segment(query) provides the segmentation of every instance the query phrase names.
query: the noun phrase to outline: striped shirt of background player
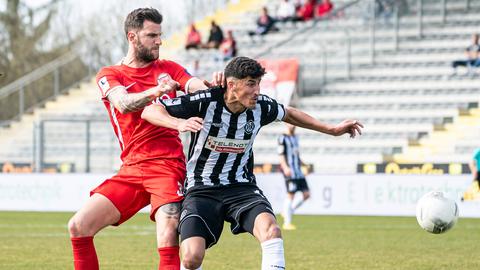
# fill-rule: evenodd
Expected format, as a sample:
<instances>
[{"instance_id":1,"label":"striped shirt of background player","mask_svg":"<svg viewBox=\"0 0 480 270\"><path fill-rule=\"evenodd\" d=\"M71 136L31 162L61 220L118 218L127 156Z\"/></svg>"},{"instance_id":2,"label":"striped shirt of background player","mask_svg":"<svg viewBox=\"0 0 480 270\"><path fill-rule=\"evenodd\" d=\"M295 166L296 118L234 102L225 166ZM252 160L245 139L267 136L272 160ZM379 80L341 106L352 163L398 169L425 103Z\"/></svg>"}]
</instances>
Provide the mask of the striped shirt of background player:
<instances>
[{"instance_id":1,"label":"striped shirt of background player","mask_svg":"<svg viewBox=\"0 0 480 270\"><path fill-rule=\"evenodd\" d=\"M283 133L279 138L279 154L283 155L291 171L290 179L300 179L305 177L301 169L301 162L299 154L299 146L298 137L294 135L290 136Z\"/></svg>"},{"instance_id":2,"label":"striped shirt of background player","mask_svg":"<svg viewBox=\"0 0 480 270\"><path fill-rule=\"evenodd\" d=\"M252 148L254 140L261 127L277 120L282 120L286 114L283 105L279 104L274 100L264 95L259 96L255 109L248 109L241 113L232 114L225 105L223 99L224 89L216 88L211 90L199 91L194 94L186 95L170 100L161 100L168 112L175 117L186 118L197 116L204 119L202 131L193 133L189 148L189 154L187 166L187 189L198 186L226 185L241 182L255 183L255 178L253 174L253 153ZM224 144L218 146L219 142ZM218 149L223 147L228 149Z\"/></svg>"}]
</instances>

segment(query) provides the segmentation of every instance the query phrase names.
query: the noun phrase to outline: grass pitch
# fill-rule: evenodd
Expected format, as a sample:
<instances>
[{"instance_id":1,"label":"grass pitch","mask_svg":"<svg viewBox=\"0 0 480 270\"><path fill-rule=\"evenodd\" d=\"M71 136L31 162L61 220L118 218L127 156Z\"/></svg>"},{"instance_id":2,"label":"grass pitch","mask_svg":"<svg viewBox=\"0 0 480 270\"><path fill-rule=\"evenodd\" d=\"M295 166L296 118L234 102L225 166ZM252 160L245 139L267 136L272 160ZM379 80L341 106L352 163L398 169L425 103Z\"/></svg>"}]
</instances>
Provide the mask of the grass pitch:
<instances>
[{"instance_id":1,"label":"grass pitch","mask_svg":"<svg viewBox=\"0 0 480 270\"><path fill-rule=\"evenodd\" d=\"M450 231L442 235L432 235L422 230L417 224L415 218L395 217L302 216L295 216L294 221L298 229L294 231L284 231L285 248L287 269L316 269L342 270L350 269L368 270L417 269L480 269L478 254L480 243L480 219L460 219L457 225ZM72 213L0 212L0 269L73 269L71 250L66 224ZM96 236L95 241L101 269L157 269L158 259L155 243L155 230L154 223L149 221L147 214L137 214L134 218L117 228L113 227L106 228ZM219 243L208 250L203 266L203 270L242 269L260 269L261 255L260 246L252 236L245 234L234 236L230 233L228 224L225 224L225 230Z\"/></svg>"}]
</instances>

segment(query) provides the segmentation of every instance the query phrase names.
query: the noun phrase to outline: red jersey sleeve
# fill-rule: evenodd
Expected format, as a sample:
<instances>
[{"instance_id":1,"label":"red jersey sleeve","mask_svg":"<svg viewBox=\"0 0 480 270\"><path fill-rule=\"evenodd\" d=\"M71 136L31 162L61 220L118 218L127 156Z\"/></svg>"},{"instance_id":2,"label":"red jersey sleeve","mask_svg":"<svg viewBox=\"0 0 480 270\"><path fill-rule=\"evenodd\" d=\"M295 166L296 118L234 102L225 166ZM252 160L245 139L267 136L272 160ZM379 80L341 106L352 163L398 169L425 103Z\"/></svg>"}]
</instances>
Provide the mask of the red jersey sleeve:
<instances>
[{"instance_id":1,"label":"red jersey sleeve","mask_svg":"<svg viewBox=\"0 0 480 270\"><path fill-rule=\"evenodd\" d=\"M113 69L107 67L103 67L98 73L96 77L97 84L101 92L102 96L102 98L106 98L109 92L113 89L117 87L122 85L116 73Z\"/></svg>"},{"instance_id":2,"label":"red jersey sleeve","mask_svg":"<svg viewBox=\"0 0 480 270\"><path fill-rule=\"evenodd\" d=\"M165 61L164 63L165 65L168 69L171 76L173 80L177 81L181 86L183 91L185 92L185 87L187 83L192 77L187 71L185 68L178 64L172 61Z\"/></svg>"}]
</instances>

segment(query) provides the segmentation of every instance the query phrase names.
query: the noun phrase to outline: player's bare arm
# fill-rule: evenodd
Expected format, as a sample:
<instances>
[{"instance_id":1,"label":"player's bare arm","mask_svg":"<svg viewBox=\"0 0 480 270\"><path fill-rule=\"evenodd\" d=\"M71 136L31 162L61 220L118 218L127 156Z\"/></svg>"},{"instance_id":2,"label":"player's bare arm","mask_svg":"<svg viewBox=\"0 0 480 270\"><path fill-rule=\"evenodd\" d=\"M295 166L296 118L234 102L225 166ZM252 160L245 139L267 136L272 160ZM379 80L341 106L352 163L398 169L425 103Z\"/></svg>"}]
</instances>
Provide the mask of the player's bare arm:
<instances>
[{"instance_id":1,"label":"player's bare arm","mask_svg":"<svg viewBox=\"0 0 480 270\"><path fill-rule=\"evenodd\" d=\"M287 164L286 159L284 155L280 155L280 166L284 174L289 177L291 176L291 171L288 165Z\"/></svg>"},{"instance_id":2,"label":"player's bare arm","mask_svg":"<svg viewBox=\"0 0 480 270\"><path fill-rule=\"evenodd\" d=\"M128 113L137 111L142 109L154 99L175 90L179 88L178 82L171 80L165 80L155 87L151 88L139 93L128 93L125 87L118 87L110 92L107 97L108 99L115 107L118 110L122 113Z\"/></svg>"},{"instance_id":3,"label":"player's bare arm","mask_svg":"<svg viewBox=\"0 0 480 270\"><path fill-rule=\"evenodd\" d=\"M357 135L361 135L361 130L364 126L359 121L355 120L347 119L336 125L332 125L324 123L305 113L295 108L287 107L286 110L286 115L283 121L297 126L313 130L327 134L335 136L339 136L348 133L352 139Z\"/></svg>"},{"instance_id":4,"label":"player's bare arm","mask_svg":"<svg viewBox=\"0 0 480 270\"><path fill-rule=\"evenodd\" d=\"M189 131L193 132L197 132L202 129L203 122L202 118L197 117L193 117L186 119L177 118L170 115L168 113L162 104L153 104L146 107L143 111L141 117L145 120L156 126L160 126L177 130L180 132L185 132Z\"/></svg>"}]
</instances>

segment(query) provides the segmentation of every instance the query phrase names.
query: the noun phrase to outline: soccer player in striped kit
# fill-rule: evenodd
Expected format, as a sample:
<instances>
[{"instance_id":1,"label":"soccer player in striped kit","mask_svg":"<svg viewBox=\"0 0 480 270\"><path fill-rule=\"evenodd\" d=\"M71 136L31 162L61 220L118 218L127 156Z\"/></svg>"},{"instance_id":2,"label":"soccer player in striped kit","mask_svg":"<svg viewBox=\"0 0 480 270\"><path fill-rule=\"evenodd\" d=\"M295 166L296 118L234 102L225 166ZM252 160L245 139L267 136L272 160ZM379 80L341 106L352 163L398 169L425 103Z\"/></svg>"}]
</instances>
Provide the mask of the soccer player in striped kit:
<instances>
[{"instance_id":1,"label":"soccer player in striped kit","mask_svg":"<svg viewBox=\"0 0 480 270\"><path fill-rule=\"evenodd\" d=\"M294 108L286 108L267 96L260 94L260 81L266 70L256 61L246 57L236 57L229 62L225 68L226 88L218 88L198 92L167 100L160 100L144 109L141 117L153 124L176 129L182 132L191 131L192 135L187 166L187 174L185 196L181 211L179 229L181 236L181 249L183 256L182 264L187 269L194 269L201 265L206 249L217 243L223 229L224 221L228 221L234 234L249 232L262 244L262 270L285 269L284 249L280 230L269 202L257 185L253 171L253 153L252 148L254 140L261 127L275 121L283 121L299 126L336 136L348 133L352 138L361 132L362 124L354 120L345 120L337 125L325 124Z\"/></svg>"},{"instance_id":2,"label":"soccer player in striped kit","mask_svg":"<svg viewBox=\"0 0 480 270\"><path fill-rule=\"evenodd\" d=\"M295 210L301 206L310 196L309 188L302 170L303 163L300 158L300 150L298 137L295 134L295 126L286 122L287 132L281 135L278 140L278 150L280 157L280 166L285 179L287 194L284 204L283 214L284 222L282 229L287 230L295 230L296 228L292 223L292 216ZM294 201L295 195L298 192L302 192L302 197Z\"/></svg>"}]
</instances>

